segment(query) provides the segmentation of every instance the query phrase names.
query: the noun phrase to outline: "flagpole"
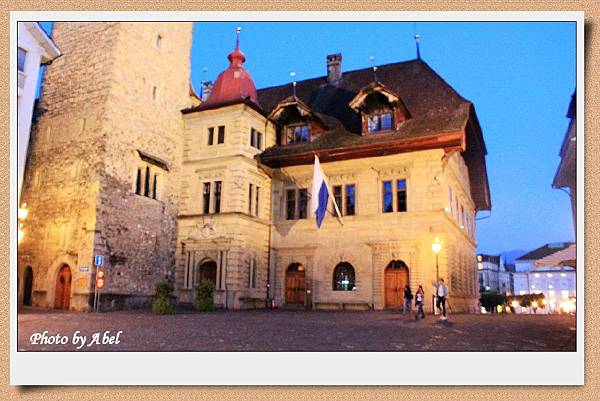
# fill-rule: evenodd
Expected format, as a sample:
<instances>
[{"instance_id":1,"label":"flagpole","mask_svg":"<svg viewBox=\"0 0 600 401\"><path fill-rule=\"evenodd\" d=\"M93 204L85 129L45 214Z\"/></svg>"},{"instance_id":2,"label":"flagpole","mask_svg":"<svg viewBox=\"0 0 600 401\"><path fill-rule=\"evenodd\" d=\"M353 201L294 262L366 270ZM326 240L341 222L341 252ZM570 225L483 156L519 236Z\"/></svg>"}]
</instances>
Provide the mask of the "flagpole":
<instances>
[{"instance_id":1,"label":"flagpole","mask_svg":"<svg viewBox=\"0 0 600 401\"><path fill-rule=\"evenodd\" d=\"M329 195L331 198L337 214L338 219L343 227L343 225L344 225L342 217L336 201L335 202L335 198L328 183L326 179L326 185Z\"/></svg>"}]
</instances>

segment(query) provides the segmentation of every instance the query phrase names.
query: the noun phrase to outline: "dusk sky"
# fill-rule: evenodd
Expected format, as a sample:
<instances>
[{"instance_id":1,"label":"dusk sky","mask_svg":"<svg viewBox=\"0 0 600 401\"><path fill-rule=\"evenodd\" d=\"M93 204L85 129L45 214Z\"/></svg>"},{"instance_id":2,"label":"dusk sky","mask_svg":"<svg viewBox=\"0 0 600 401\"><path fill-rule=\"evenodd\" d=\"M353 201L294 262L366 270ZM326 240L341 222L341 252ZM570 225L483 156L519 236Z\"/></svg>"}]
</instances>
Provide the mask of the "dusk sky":
<instances>
[{"instance_id":1,"label":"dusk sky","mask_svg":"<svg viewBox=\"0 0 600 401\"><path fill-rule=\"evenodd\" d=\"M558 154L568 123L566 111L576 83L576 23L493 23L419 23L415 26L421 36L421 54L423 59L463 96L474 103L488 151L487 162L492 204L491 217L477 221L478 252L495 253L516 249L531 250L546 243L574 240L569 198L563 191L550 188L559 160ZM196 23L192 53L192 83L199 93L202 80L213 80L228 65L227 56L235 45L235 27L242 26L240 43L247 60L245 65L254 79L257 89L290 82L290 71L295 71L297 81L324 75L326 71L325 55L341 52L343 56L342 69L346 71L372 66L369 56L375 56L375 65L414 59L416 55L414 39L415 23ZM478 218L485 218L489 213L485 211L478 214ZM51 24L42 24L46 30Z\"/></svg>"}]
</instances>

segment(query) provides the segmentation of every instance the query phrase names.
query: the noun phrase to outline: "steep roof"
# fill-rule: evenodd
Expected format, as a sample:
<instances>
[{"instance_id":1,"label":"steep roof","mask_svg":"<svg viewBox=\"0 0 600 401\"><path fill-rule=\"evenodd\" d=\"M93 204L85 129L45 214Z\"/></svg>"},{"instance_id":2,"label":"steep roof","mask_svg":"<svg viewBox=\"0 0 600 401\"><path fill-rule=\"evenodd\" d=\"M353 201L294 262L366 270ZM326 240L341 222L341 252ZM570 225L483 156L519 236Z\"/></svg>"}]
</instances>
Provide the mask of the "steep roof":
<instances>
[{"instance_id":1,"label":"steep roof","mask_svg":"<svg viewBox=\"0 0 600 401\"><path fill-rule=\"evenodd\" d=\"M573 244L572 242L560 242L558 243L550 243L529 252L516 259L516 261L520 261L537 260L560 251L567 248Z\"/></svg>"},{"instance_id":2,"label":"steep roof","mask_svg":"<svg viewBox=\"0 0 600 401\"><path fill-rule=\"evenodd\" d=\"M259 157L263 163L275 167L296 164L307 164L311 162L313 153L318 153L323 162L369 155L373 155L374 149L379 149L377 155L390 154L420 149L434 148L455 149L462 151L469 170L473 198L478 210L489 210L491 206L485 161L486 148L472 103L461 96L421 59L378 66L377 80L398 94L411 116L394 132L361 136L361 115L350 108L349 103L361 89L373 83L374 75L371 68L344 72L340 81L335 85L328 84L325 76L297 82L296 96L323 120L329 130L311 142L284 146L274 146L265 150ZM292 95L292 84L263 88L258 91L258 101L267 115L284 99Z\"/></svg>"}]
</instances>

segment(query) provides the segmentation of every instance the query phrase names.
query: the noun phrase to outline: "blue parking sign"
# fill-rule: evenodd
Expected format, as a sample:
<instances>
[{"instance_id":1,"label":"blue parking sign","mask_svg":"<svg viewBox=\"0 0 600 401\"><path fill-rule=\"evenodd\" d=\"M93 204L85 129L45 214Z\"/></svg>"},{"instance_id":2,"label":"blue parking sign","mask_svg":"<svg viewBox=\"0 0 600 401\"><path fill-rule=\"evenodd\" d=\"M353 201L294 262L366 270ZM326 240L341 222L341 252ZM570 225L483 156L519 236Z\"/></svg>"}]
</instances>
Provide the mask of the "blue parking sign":
<instances>
[{"instance_id":1,"label":"blue parking sign","mask_svg":"<svg viewBox=\"0 0 600 401\"><path fill-rule=\"evenodd\" d=\"M94 264L98 266L102 266L104 261L104 257L101 255L96 255L94 259Z\"/></svg>"}]
</instances>

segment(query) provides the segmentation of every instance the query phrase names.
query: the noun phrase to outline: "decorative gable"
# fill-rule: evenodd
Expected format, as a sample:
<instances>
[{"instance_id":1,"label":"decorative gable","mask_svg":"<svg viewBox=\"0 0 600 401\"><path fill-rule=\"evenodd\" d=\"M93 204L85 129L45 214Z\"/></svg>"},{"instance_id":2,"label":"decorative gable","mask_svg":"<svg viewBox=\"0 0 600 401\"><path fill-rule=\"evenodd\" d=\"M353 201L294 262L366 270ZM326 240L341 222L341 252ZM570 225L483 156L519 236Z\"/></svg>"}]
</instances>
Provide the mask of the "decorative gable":
<instances>
[{"instance_id":1,"label":"decorative gable","mask_svg":"<svg viewBox=\"0 0 600 401\"><path fill-rule=\"evenodd\" d=\"M349 103L350 108L361 114L362 126L362 135L370 133L397 130L403 122L410 118L410 114L401 99L400 96L380 82L376 81L362 88Z\"/></svg>"},{"instance_id":2,"label":"decorative gable","mask_svg":"<svg viewBox=\"0 0 600 401\"><path fill-rule=\"evenodd\" d=\"M325 132L328 128L321 118L315 113L303 102L295 96L291 96L278 103L268 117L268 119L274 122L278 128L278 143L284 145L302 142L310 142Z\"/></svg>"}]
</instances>

